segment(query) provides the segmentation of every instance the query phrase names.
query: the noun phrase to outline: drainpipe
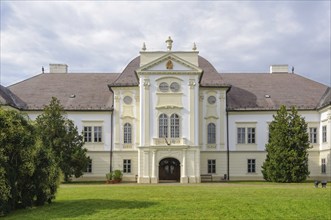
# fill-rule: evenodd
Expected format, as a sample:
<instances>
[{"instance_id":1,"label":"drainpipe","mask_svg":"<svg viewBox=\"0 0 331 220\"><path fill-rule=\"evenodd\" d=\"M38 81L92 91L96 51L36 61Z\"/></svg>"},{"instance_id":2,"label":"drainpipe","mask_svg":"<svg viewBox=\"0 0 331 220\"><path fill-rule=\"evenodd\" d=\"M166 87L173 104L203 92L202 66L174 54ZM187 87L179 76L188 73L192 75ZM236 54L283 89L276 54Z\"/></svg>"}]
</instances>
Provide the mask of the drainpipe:
<instances>
[{"instance_id":1,"label":"drainpipe","mask_svg":"<svg viewBox=\"0 0 331 220\"><path fill-rule=\"evenodd\" d=\"M111 136L110 151L110 166L109 168L111 173L112 171L112 166L113 150L113 133L114 135L113 128L113 123L114 115L113 117L114 111L114 110L113 106L115 105L112 105L112 110L111 119ZM113 102L114 104L114 96L113 98Z\"/></svg>"},{"instance_id":2,"label":"drainpipe","mask_svg":"<svg viewBox=\"0 0 331 220\"><path fill-rule=\"evenodd\" d=\"M227 141L227 179L229 182L230 178L230 159L229 142L229 119L227 105L228 107L227 102L228 104L227 95L231 88L230 86L226 92L226 125Z\"/></svg>"},{"instance_id":3,"label":"drainpipe","mask_svg":"<svg viewBox=\"0 0 331 220\"><path fill-rule=\"evenodd\" d=\"M110 140L111 138L110 147L110 163L109 168L110 172L112 172L113 150L113 143L114 133L113 128L114 112L114 92L108 84L109 89L112 93L112 99L111 116L111 136Z\"/></svg>"},{"instance_id":4,"label":"drainpipe","mask_svg":"<svg viewBox=\"0 0 331 220\"><path fill-rule=\"evenodd\" d=\"M227 139L227 180L230 180L229 176L230 170L229 165L230 167L229 147L229 129L228 110L226 110L226 123Z\"/></svg>"}]
</instances>

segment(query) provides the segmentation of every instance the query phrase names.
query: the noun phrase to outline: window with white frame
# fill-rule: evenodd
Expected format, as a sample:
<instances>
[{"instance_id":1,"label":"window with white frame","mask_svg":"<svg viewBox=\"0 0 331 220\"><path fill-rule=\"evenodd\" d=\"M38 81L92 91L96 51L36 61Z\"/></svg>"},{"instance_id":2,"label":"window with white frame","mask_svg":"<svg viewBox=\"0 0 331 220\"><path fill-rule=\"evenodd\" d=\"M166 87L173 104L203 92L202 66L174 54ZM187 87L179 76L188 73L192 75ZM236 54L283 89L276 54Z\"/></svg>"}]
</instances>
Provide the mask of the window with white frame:
<instances>
[{"instance_id":1,"label":"window with white frame","mask_svg":"<svg viewBox=\"0 0 331 220\"><path fill-rule=\"evenodd\" d=\"M180 119L179 115L175 114L172 114L170 117L170 126L169 123L168 116L165 114L161 114L159 117L159 138L168 138L170 132L170 137L173 138L179 138L180 136Z\"/></svg>"},{"instance_id":2,"label":"window with white frame","mask_svg":"<svg viewBox=\"0 0 331 220\"><path fill-rule=\"evenodd\" d=\"M159 138L167 138L168 136L168 116L165 114L161 114L159 117Z\"/></svg>"},{"instance_id":3,"label":"window with white frame","mask_svg":"<svg viewBox=\"0 0 331 220\"><path fill-rule=\"evenodd\" d=\"M255 142L255 128L247 128L247 136L248 134L247 139L247 143L252 144L256 143Z\"/></svg>"},{"instance_id":4,"label":"window with white frame","mask_svg":"<svg viewBox=\"0 0 331 220\"><path fill-rule=\"evenodd\" d=\"M237 143L240 144L245 144L245 130L247 129L240 127L238 128L237 129Z\"/></svg>"},{"instance_id":5,"label":"window with white frame","mask_svg":"<svg viewBox=\"0 0 331 220\"><path fill-rule=\"evenodd\" d=\"M94 126L94 142L102 142L102 127L100 126Z\"/></svg>"},{"instance_id":6,"label":"window with white frame","mask_svg":"<svg viewBox=\"0 0 331 220\"><path fill-rule=\"evenodd\" d=\"M309 142L312 143L317 143L317 127L310 127L309 130Z\"/></svg>"},{"instance_id":7,"label":"window with white frame","mask_svg":"<svg viewBox=\"0 0 331 220\"><path fill-rule=\"evenodd\" d=\"M124 133L123 131L124 136L123 140L124 144L131 144L132 142L132 127L130 123L125 123L124 126Z\"/></svg>"},{"instance_id":8,"label":"window with white frame","mask_svg":"<svg viewBox=\"0 0 331 220\"><path fill-rule=\"evenodd\" d=\"M83 130L84 136L84 142L92 142L92 126L84 126Z\"/></svg>"},{"instance_id":9,"label":"window with white frame","mask_svg":"<svg viewBox=\"0 0 331 220\"><path fill-rule=\"evenodd\" d=\"M208 160L208 173L212 174L215 173L216 173L216 160L214 159L210 159L212 160Z\"/></svg>"},{"instance_id":10,"label":"window with white frame","mask_svg":"<svg viewBox=\"0 0 331 220\"><path fill-rule=\"evenodd\" d=\"M327 126L323 126L322 129L322 142L325 143L327 142Z\"/></svg>"},{"instance_id":11,"label":"window with white frame","mask_svg":"<svg viewBox=\"0 0 331 220\"><path fill-rule=\"evenodd\" d=\"M179 116L176 114L172 114L170 118L170 126L171 134L171 138L179 138L179 132L180 134L179 129L180 131L179 122Z\"/></svg>"},{"instance_id":12,"label":"window with white frame","mask_svg":"<svg viewBox=\"0 0 331 220\"><path fill-rule=\"evenodd\" d=\"M256 160L254 159L248 159L247 162L247 172L250 173L255 173L256 171Z\"/></svg>"},{"instance_id":13,"label":"window with white frame","mask_svg":"<svg viewBox=\"0 0 331 220\"><path fill-rule=\"evenodd\" d=\"M210 144L215 144L216 142L216 125L213 123L209 123L207 127L208 137L207 143Z\"/></svg>"},{"instance_id":14,"label":"window with white frame","mask_svg":"<svg viewBox=\"0 0 331 220\"><path fill-rule=\"evenodd\" d=\"M237 144L255 144L256 142L256 131L255 127L237 127Z\"/></svg>"},{"instance_id":15,"label":"window with white frame","mask_svg":"<svg viewBox=\"0 0 331 220\"><path fill-rule=\"evenodd\" d=\"M123 162L123 173L131 173L131 159L124 159Z\"/></svg>"},{"instance_id":16,"label":"window with white frame","mask_svg":"<svg viewBox=\"0 0 331 220\"><path fill-rule=\"evenodd\" d=\"M84 142L89 143L93 143L91 142L97 143L101 143L102 141L102 126L84 126L83 129Z\"/></svg>"},{"instance_id":17,"label":"window with white frame","mask_svg":"<svg viewBox=\"0 0 331 220\"><path fill-rule=\"evenodd\" d=\"M321 173L324 174L326 173L326 159L324 158L322 159L321 160Z\"/></svg>"}]
</instances>

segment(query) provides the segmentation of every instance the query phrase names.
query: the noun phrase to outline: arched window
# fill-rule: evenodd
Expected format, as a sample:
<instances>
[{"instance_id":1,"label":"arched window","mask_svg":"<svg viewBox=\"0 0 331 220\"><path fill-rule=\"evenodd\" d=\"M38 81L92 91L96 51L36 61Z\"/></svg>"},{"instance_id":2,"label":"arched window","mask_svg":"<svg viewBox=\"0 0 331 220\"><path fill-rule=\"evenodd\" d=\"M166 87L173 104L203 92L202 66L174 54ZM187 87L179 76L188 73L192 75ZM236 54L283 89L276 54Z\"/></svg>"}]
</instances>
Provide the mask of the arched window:
<instances>
[{"instance_id":1,"label":"arched window","mask_svg":"<svg viewBox=\"0 0 331 220\"><path fill-rule=\"evenodd\" d=\"M161 114L159 117L159 138L168 138L168 116L165 114Z\"/></svg>"},{"instance_id":2,"label":"arched window","mask_svg":"<svg viewBox=\"0 0 331 220\"><path fill-rule=\"evenodd\" d=\"M170 118L170 122L171 134L171 138L179 138L180 128L179 120L179 116L176 114L172 114Z\"/></svg>"},{"instance_id":3,"label":"arched window","mask_svg":"<svg viewBox=\"0 0 331 220\"><path fill-rule=\"evenodd\" d=\"M131 124L127 123L125 123L124 126L124 144L131 144L132 142L132 129Z\"/></svg>"},{"instance_id":4,"label":"arched window","mask_svg":"<svg viewBox=\"0 0 331 220\"><path fill-rule=\"evenodd\" d=\"M216 142L216 125L213 123L209 123L208 126L208 142L206 143L211 144L215 144Z\"/></svg>"}]
</instances>

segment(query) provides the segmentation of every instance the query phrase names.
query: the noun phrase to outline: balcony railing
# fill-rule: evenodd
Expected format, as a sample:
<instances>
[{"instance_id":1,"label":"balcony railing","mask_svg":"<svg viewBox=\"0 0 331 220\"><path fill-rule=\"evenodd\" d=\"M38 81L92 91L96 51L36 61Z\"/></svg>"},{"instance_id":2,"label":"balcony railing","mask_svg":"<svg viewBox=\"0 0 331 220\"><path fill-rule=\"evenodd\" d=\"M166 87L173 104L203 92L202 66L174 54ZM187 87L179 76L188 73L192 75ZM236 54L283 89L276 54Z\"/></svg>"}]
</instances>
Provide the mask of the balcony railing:
<instances>
[{"instance_id":1,"label":"balcony railing","mask_svg":"<svg viewBox=\"0 0 331 220\"><path fill-rule=\"evenodd\" d=\"M154 145L186 145L186 139L184 138L153 138Z\"/></svg>"}]
</instances>

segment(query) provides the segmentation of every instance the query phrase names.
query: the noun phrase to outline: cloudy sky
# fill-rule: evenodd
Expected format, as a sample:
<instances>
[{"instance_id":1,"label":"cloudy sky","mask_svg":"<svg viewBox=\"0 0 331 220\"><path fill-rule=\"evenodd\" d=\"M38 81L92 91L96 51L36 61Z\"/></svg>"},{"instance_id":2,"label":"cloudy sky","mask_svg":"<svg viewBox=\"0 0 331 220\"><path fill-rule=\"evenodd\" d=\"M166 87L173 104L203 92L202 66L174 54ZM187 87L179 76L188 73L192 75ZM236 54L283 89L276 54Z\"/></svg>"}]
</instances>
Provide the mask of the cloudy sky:
<instances>
[{"instance_id":1,"label":"cloudy sky","mask_svg":"<svg viewBox=\"0 0 331 220\"><path fill-rule=\"evenodd\" d=\"M219 72L268 72L271 64L288 64L295 67L296 73L327 85L331 85L330 66L330 1L210 1L206 2L194 1L146 1L142 2L92 1L14 1L1 0L1 65L0 84L7 86L39 74L43 65L48 73L49 63L64 63L69 65L69 72L121 72L131 59L138 55L144 41L148 50L166 50L165 40L170 35L174 41L172 50L191 50L193 42L196 42L200 54L211 62Z\"/></svg>"}]
</instances>

